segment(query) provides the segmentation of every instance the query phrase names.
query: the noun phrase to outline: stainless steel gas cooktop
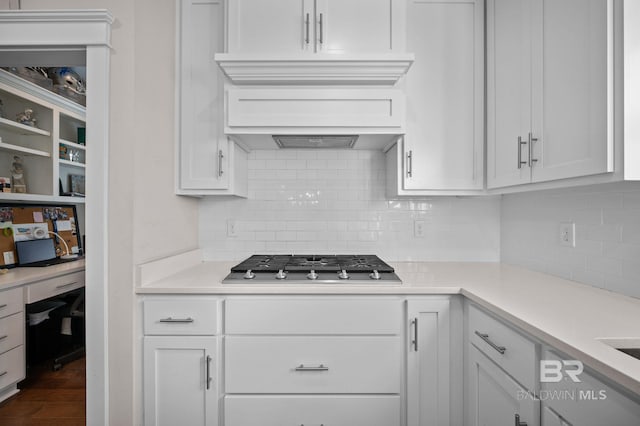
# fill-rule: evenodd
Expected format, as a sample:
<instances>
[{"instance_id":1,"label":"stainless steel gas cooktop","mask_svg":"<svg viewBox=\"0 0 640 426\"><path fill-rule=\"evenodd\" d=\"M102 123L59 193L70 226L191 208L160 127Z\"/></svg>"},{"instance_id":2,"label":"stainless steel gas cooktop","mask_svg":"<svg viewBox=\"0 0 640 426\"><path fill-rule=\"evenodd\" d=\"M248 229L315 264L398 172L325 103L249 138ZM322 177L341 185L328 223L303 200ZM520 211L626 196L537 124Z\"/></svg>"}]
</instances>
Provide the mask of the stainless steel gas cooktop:
<instances>
[{"instance_id":1,"label":"stainless steel gas cooktop","mask_svg":"<svg viewBox=\"0 0 640 426\"><path fill-rule=\"evenodd\" d=\"M253 255L239 264L231 268L231 273L223 280L222 284L358 284L374 284L397 285L401 284L400 278L395 274L394 269L375 255Z\"/></svg>"}]
</instances>

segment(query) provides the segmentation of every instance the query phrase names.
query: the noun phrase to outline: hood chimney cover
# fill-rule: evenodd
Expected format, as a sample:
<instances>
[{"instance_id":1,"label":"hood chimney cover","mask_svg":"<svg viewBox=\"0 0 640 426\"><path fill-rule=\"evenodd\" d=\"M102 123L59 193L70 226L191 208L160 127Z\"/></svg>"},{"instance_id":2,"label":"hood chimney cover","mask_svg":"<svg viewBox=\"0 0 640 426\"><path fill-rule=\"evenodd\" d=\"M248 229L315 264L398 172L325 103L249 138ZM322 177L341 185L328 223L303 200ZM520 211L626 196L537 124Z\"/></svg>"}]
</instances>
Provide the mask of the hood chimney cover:
<instances>
[{"instance_id":1,"label":"hood chimney cover","mask_svg":"<svg viewBox=\"0 0 640 426\"><path fill-rule=\"evenodd\" d=\"M338 149L353 148L355 143L358 139L358 135L310 135L306 136L294 135L272 135L273 138L279 148L286 149L300 148L329 149Z\"/></svg>"}]
</instances>

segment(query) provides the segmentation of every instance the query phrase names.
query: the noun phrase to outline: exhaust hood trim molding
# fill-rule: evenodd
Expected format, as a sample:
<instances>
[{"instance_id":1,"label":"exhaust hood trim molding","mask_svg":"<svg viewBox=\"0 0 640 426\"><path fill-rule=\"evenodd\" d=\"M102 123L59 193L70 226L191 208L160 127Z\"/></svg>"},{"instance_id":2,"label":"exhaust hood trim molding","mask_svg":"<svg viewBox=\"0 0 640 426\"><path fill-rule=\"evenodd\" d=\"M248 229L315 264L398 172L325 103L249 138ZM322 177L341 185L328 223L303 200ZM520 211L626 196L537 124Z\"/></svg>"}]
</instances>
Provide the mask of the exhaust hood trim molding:
<instances>
[{"instance_id":1,"label":"exhaust hood trim molding","mask_svg":"<svg viewBox=\"0 0 640 426\"><path fill-rule=\"evenodd\" d=\"M223 54L215 54L215 59L226 76L236 85L250 85L254 84L277 85L375 85L393 86L407 72L414 60L414 54L354 55L327 55L317 54L307 57L294 57L236 54Z\"/></svg>"}]
</instances>

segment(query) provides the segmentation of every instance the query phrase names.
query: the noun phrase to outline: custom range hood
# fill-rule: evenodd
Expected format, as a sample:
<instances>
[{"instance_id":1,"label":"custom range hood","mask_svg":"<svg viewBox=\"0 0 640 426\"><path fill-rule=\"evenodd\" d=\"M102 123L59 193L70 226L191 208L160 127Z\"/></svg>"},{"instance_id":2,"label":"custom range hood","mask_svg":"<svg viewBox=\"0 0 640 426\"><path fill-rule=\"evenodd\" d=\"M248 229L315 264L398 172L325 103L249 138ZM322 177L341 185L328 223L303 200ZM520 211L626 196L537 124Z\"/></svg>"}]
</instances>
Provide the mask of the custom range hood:
<instances>
[{"instance_id":1,"label":"custom range hood","mask_svg":"<svg viewBox=\"0 0 640 426\"><path fill-rule=\"evenodd\" d=\"M225 75L224 133L249 149L308 148L324 149L331 148L382 149L405 133L405 93L395 85L406 74L414 59L413 54L350 55L317 54L306 56L280 56L253 54L216 54L215 59Z\"/></svg>"}]
</instances>

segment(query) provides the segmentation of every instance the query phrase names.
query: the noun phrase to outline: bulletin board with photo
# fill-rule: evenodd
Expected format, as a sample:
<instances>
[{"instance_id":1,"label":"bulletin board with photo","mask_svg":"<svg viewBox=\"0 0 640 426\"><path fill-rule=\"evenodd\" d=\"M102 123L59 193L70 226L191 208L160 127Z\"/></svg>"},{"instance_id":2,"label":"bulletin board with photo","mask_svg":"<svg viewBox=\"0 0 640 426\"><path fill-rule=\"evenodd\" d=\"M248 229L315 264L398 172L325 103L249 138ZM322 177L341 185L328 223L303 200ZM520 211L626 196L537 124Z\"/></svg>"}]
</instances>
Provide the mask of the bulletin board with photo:
<instances>
[{"instance_id":1,"label":"bulletin board with photo","mask_svg":"<svg viewBox=\"0 0 640 426\"><path fill-rule=\"evenodd\" d=\"M57 233L67 244L71 253L83 255L82 241L77 212L74 205L66 205L60 206L46 205L0 204L0 266L8 267L15 266L17 262L15 247L15 242L33 239L40 237L53 238L58 256L64 254L66 250L63 243L52 232Z\"/></svg>"}]
</instances>

